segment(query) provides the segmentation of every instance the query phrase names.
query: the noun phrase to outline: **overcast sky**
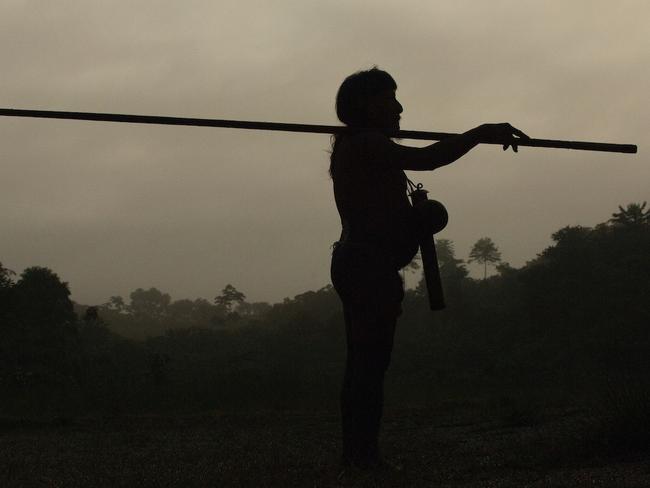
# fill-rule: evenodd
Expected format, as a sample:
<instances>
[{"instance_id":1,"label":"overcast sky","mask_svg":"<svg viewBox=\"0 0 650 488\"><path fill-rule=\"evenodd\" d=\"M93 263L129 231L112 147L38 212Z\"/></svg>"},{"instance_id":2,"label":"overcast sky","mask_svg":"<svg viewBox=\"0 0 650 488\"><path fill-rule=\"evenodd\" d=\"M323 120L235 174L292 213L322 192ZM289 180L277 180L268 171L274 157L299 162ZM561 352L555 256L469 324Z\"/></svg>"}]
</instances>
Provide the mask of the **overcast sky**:
<instances>
[{"instance_id":1,"label":"overcast sky","mask_svg":"<svg viewBox=\"0 0 650 488\"><path fill-rule=\"evenodd\" d=\"M454 164L433 172L409 174L449 208L450 224L439 236L453 240L458 257L466 259L472 244L483 235L493 238L506 261L519 268L551 243L550 234L566 225L592 225L607 220L620 204L650 200L650 166L645 150L650 120L648 108L650 80L650 4L647 0L337 1L175 1L37 1L3 0L0 4L0 107L111 112L335 124L333 101L340 82L350 73L376 65L392 73L398 84L397 95L403 106L402 128L460 133L484 122L510 122L532 137L639 144L639 155L524 148L517 155L494 146L479 147ZM73 300L87 304L104 303L112 294L126 296L137 287L157 287L175 298L213 298L229 282L245 293L250 301L276 301L329 284L330 247L340 230L328 173L328 136L0 117L0 262L18 272L31 265L49 266L70 284Z\"/></svg>"}]
</instances>

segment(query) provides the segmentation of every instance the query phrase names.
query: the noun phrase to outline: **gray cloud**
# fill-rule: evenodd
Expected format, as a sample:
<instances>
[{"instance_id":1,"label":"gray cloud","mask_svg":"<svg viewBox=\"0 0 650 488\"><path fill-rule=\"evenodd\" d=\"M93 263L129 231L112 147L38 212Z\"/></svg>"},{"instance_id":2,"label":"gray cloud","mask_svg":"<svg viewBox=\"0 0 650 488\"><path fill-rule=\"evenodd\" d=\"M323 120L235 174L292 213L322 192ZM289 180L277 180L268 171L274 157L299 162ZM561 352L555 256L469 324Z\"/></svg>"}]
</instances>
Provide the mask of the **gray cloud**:
<instances>
[{"instance_id":1,"label":"gray cloud","mask_svg":"<svg viewBox=\"0 0 650 488\"><path fill-rule=\"evenodd\" d=\"M643 1L592 1L563 2L381 2L263 1L50 2L8 1L0 6L1 93L3 106L333 123L333 96L345 75L376 63L393 73L399 84L398 96L405 107L404 127L459 132L484 122L510 121L535 137L637 142L641 152L636 157L523 148L517 156L491 147L479 148L454 165L429 174L414 175L448 206L453 220L443 236L454 240L461 258L477 238L490 235L513 265L521 265L550 243L550 233L567 224L592 225L608 218L618 204L647 199L650 171L642 151L649 121L647 108L650 59L645 24L650 7ZM339 234L327 171L328 137L203 129L8 119L0 121L0 206L0 261L18 271L33 263L50 266L71 284L75 300L94 304L141 286L157 286L176 297L213 296L230 281L254 300L277 300L328 283L329 246Z\"/></svg>"}]
</instances>

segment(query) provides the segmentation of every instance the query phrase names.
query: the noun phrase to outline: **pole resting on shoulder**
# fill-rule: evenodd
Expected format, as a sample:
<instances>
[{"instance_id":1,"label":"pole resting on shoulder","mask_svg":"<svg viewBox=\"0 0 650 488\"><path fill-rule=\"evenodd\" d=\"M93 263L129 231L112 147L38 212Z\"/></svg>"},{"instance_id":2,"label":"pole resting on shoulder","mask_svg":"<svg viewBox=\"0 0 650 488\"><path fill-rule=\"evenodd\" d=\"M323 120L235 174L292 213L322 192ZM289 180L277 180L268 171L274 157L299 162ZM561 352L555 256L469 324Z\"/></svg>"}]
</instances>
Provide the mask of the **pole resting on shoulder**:
<instances>
[{"instance_id":1,"label":"pole resting on shoulder","mask_svg":"<svg viewBox=\"0 0 650 488\"><path fill-rule=\"evenodd\" d=\"M132 123L194 126L257 130L331 134L338 134L350 131L348 127L340 126L268 122L196 118L100 113L0 108L0 116L45 118ZM530 139L516 138L517 146L554 148L624 153L637 153L637 146L630 144L618 144L594 142L541 139ZM400 130L389 135L396 138L439 141L459 134L452 133ZM501 143L485 141L489 144L501 144Z\"/></svg>"}]
</instances>

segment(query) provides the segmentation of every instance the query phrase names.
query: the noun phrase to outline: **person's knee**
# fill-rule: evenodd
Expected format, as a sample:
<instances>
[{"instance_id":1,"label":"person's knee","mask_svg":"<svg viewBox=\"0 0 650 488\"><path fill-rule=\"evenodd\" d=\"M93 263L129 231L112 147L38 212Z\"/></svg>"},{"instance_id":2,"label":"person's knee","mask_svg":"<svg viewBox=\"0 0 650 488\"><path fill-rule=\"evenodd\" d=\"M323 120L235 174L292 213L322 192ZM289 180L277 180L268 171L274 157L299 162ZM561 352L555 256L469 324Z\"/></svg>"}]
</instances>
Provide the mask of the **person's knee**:
<instances>
[{"instance_id":1,"label":"person's knee","mask_svg":"<svg viewBox=\"0 0 650 488\"><path fill-rule=\"evenodd\" d=\"M352 381L356 383L361 382L366 383L370 383L383 381L384 374L390 364L392 344L373 344L359 345L352 353L349 359L351 372L353 377Z\"/></svg>"}]
</instances>

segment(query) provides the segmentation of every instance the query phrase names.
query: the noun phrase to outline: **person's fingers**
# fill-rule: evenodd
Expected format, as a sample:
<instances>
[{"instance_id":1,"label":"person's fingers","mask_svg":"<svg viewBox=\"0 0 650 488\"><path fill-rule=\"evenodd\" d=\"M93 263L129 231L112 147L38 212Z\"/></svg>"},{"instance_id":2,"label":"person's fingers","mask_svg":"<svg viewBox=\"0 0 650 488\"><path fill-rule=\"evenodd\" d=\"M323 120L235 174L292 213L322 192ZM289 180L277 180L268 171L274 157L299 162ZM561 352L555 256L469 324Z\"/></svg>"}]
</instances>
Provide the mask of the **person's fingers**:
<instances>
[{"instance_id":1,"label":"person's fingers","mask_svg":"<svg viewBox=\"0 0 650 488\"><path fill-rule=\"evenodd\" d=\"M503 123L499 124L494 124L502 134L503 140L502 147L505 152L509 147L512 147L513 151L517 153L518 151L518 144L515 142L519 139L530 139L530 137L522 131L514 127L508 123Z\"/></svg>"},{"instance_id":2,"label":"person's fingers","mask_svg":"<svg viewBox=\"0 0 650 488\"><path fill-rule=\"evenodd\" d=\"M511 132L511 133L516 135L519 137L523 138L530 139L530 137L522 131L516 128L509 124L508 125Z\"/></svg>"},{"instance_id":3,"label":"person's fingers","mask_svg":"<svg viewBox=\"0 0 650 488\"><path fill-rule=\"evenodd\" d=\"M530 139L530 137L520 130L515 128L512 129L514 129L513 132L519 137L527 139Z\"/></svg>"}]
</instances>

